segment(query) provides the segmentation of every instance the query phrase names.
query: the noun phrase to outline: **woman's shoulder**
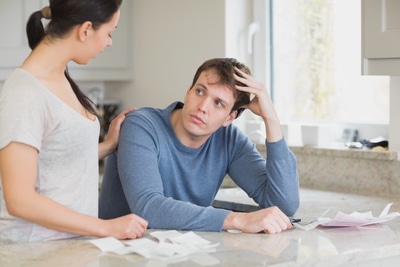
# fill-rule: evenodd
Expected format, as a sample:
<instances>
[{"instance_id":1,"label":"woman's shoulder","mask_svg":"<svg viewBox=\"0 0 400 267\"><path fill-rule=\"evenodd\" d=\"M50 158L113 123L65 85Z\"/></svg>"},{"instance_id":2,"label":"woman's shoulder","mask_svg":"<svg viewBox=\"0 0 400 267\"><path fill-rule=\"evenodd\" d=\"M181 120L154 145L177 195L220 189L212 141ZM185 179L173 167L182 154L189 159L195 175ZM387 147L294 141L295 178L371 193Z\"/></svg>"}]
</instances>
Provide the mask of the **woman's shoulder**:
<instances>
[{"instance_id":1,"label":"woman's shoulder","mask_svg":"<svg viewBox=\"0 0 400 267\"><path fill-rule=\"evenodd\" d=\"M7 79L4 84L3 89L5 92L19 90L19 92L24 91L24 90L29 92L30 91L35 90L32 88L39 88L40 84L38 80L31 74L25 70L21 68L16 68Z\"/></svg>"},{"instance_id":2,"label":"woman's shoulder","mask_svg":"<svg viewBox=\"0 0 400 267\"><path fill-rule=\"evenodd\" d=\"M10 75L6 81L6 83L10 81L18 80L22 79L22 81L27 80L37 80L33 75L26 70L20 67L15 69L14 69L12 73Z\"/></svg>"}]
</instances>

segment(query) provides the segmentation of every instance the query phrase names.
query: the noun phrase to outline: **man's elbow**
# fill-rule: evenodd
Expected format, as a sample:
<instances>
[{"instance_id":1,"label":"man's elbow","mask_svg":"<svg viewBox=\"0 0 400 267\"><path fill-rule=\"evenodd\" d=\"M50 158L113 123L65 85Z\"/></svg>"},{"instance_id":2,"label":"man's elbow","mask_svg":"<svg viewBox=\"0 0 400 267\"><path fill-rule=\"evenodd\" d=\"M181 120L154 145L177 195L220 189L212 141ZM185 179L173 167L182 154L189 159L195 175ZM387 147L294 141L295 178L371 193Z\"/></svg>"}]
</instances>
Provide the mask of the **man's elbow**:
<instances>
[{"instance_id":1,"label":"man's elbow","mask_svg":"<svg viewBox=\"0 0 400 267\"><path fill-rule=\"evenodd\" d=\"M291 216L295 215L300 205L300 201L299 198L291 200L288 204L287 202L285 206L284 204L284 208L282 208L282 212L286 214L286 215L290 217Z\"/></svg>"}]
</instances>

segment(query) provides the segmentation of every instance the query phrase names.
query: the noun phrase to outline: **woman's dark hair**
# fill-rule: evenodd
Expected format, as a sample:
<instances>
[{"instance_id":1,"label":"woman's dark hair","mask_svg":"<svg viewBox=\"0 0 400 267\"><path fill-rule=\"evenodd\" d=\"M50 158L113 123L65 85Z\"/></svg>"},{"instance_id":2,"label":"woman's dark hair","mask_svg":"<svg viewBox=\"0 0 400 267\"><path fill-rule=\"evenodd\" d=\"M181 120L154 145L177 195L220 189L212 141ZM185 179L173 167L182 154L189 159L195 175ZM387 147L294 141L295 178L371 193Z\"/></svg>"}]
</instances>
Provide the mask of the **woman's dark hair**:
<instances>
[{"instance_id":1,"label":"woman's dark hair","mask_svg":"<svg viewBox=\"0 0 400 267\"><path fill-rule=\"evenodd\" d=\"M33 50L43 39L46 36L49 40L61 38L68 34L73 27L81 24L87 21L91 22L95 30L99 28L102 24L109 22L120 7L122 0L49 0L49 15L51 17L45 30L42 20L44 18L43 13L41 10L32 13L27 23L26 28L29 46ZM76 83L72 79L69 74L67 67L65 70L65 75L78 99L83 106L93 114L97 114L92 102L87 96L83 94Z\"/></svg>"},{"instance_id":2,"label":"woman's dark hair","mask_svg":"<svg viewBox=\"0 0 400 267\"><path fill-rule=\"evenodd\" d=\"M242 107L250 102L250 95L249 93L237 90L235 86L237 85L242 86L246 86L239 82L234 78L233 74L235 73L239 76L241 75L235 71L234 67L236 67L245 73L251 75L251 71L247 66L233 58L215 58L206 61L198 68L194 76L191 88L195 85L198 79L202 72L206 71L211 69L215 71L219 78L218 84L226 85L232 89L235 98L235 102L231 110L231 113L236 110L237 110L236 118L246 109Z\"/></svg>"}]
</instances>

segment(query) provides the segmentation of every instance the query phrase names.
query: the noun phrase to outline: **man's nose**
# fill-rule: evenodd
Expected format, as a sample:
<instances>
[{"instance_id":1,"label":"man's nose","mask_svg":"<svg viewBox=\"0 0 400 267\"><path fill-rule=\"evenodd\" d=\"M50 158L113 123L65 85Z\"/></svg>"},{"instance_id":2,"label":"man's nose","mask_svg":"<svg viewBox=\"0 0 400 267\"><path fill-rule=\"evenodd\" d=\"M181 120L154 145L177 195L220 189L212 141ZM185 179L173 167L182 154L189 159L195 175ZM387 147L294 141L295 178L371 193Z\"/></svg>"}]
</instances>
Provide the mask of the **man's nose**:
<instances>
[{"instance_id":1,"label":"man's nose","mask_svg":"<svg viewBox=\"0 0 400 267\"><path fill-rule=\"evenodd\" d=\"M208 109L211 102L212 101L208 98L204 98L200 103L199 106L199 110L201 110L203 112L207 112Z\"/></svg>"}]
</instances>

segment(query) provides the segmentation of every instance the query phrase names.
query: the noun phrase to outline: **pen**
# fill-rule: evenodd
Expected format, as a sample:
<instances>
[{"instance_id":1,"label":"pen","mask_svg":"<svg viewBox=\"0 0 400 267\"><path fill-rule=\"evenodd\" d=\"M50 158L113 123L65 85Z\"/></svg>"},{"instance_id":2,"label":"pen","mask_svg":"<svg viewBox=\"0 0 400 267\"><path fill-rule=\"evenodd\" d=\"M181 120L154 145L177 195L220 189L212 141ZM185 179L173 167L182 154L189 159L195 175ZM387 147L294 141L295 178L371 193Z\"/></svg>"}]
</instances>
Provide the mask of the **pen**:
<instances>
[{"instance_id":1,"label":"pen","mask_svg":"<svg viewBox=\"0 0 400 267\"><path fill-rule=\"evenodd\" d=\"M290 221L292 225L295 223L301 222L301 219L299 218L290 218ZM258 233L265 233L265 231L261 231Z\"/></svg>"},{"instance_id":2,"label":"pen","mask_svg":"<svg viewBox=\"0 0 400 267\"><path fill-rule=\"evenodd\" d=\"M301 222L301 219L297 218L290 218L290 222L293 223L291 224Z\"/></svg>"}]
</instances>

